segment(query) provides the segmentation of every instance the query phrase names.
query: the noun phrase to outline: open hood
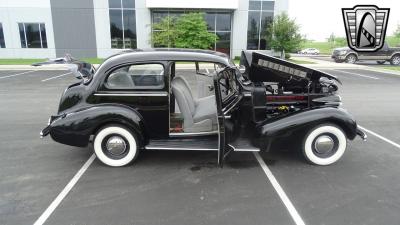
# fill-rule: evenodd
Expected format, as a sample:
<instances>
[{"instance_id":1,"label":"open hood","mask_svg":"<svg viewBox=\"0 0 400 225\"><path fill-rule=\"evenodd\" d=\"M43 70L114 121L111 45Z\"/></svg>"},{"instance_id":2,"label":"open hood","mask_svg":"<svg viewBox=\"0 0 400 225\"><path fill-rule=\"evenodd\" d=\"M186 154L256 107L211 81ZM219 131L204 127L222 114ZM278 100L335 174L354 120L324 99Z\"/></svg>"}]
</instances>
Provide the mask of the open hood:
<instances>
[{"instance_id":1,"label":"open hood","mask_svg":"<svg viewBox=\"0 0 400 225\"><path fill-rule=\"evenodd\" d=\"M308 81L318 81L322 77L326 78L330 80L334 80L341 84L342 84L340 80L336 77L327 73L317 70L306 67L284 60L254 51L242 51L241 59L240 64L246 67L245 74L251 81L256 82L275 82L284 83L290 81L297 81L303 83L308 83Z\"/></svg>"},{"instance_id":2,"label":"open hood","mask_svg":"<svg viewBox=\"0 0 400 225\"><path fill-rule=\"evenodd\" d=\"M94 67L89 63L78 60L74 58L70 55L66 53L66 56L62 58L50 59L48 61L31 64L33 65L32 66L55 65L53 64L65 64L68 69L68 70L72 72L76 78L81 79L91 79L92 76L95 72L96 71Z\"/></svg>"}]
</instances>

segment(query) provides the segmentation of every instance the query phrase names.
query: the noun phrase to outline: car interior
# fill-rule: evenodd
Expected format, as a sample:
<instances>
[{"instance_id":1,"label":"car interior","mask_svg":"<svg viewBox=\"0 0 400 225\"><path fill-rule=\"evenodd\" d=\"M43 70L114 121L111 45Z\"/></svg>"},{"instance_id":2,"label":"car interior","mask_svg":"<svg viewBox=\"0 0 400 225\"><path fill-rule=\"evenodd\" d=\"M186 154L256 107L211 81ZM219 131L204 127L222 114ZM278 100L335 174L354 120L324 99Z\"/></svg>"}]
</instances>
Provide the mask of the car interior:
<instances>
[{"instance_id":1,"label":"car interior","mask_svg":"<svg viewBox=\"0 0 400 225\"><path fill-rule=\"evenodd\" d=\"M111 89L162 89L164 86L164 82L163 78L164 74L164 67L160 64L153 63L155 64L140 64L125 66L115 70L109 76L106 83L107 87Z\"/></svg>"},{"instance_id":2,"label":"car interior","mask_svg":"<svg viewBox=\"0 0 400 225\"><path fill-rule=\"evenodd\" d=\"M171 67L171 95L170 104L170 133L205 133L216 132L218 131L216 102L215 97L213 81L213 77L222 66L213 63L191 62L175 62Z\"/></svg>"}]
</instances>

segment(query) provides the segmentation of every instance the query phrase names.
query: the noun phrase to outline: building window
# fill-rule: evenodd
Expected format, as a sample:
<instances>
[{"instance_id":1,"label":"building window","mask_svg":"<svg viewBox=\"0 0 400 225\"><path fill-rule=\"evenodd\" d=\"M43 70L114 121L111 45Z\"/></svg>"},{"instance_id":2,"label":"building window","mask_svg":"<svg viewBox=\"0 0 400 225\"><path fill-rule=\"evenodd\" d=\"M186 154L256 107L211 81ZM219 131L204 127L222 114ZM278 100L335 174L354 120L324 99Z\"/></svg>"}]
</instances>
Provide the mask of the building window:
<instances>
[{"instance_id":1,"label":"building window","mask_svg":"<svg viewBox=\"0 0 400 225\"><path fill-rule=\"evenodd\" d=\"M266 40L266 33L268 25L273 22L274 10L274 1L270 1L250 0L249 3L248 21L247 44L247 49L256 50L264 50L269 48L268 44Z\"/></svg>"},{"instance_id":2,"label":"building window","mask_svg":"<svg viewBox=\"0 0 400 225\"><path fill-rule=\"evenodd\" d=\"M21 47L24 48L47 48L47 41L45 24L43 23L18 23L20 36L21 43Z\"/></svg>"},{"instance_id":3,"label":"building window","mask_svg":"<svg viewBox=\"0 0 400 225\"><path fill-rule=\"evenodd\" d=\"M4 36L3 31L2 23L0 23L0 48L4 48L6 47L5 44Z\"/></svg>"},{"instance_id":4,"label":"building window","mask_svg":"<svg viewBox=\"0 0 400 225\"><path fill-rule=\"evenodd\" d=\"M136 29L135 6L135 0L109 0L109 10L110 22L111 44L111 48L117 48L121 49L126 48L137 48Z\"/></svg>"},{"instance_id":5,"label":"building window","mask_svg":"<svg viewBox=\"0 0 400 225\"><path fill-rule=\"evenodd\" d=\"M208 31L217 35L218 37L218 41L216 40L213 45L211 49L217 51L225 53L229 55L230 54L231 32L232 27L231 23L232 19L232 15L230 12L204 11L204 18L206 22L208 27ZM154 10L152 13L152 23L157 23L167 16L176 18L185 13L198 12L194 10L182 11L158 10ZM159 32L164 30L152 30L152 32ZM155 47L172 47L170 46L152 46ZM169 29L169 26L164 29Z\"/></svg>"}]
</instances>

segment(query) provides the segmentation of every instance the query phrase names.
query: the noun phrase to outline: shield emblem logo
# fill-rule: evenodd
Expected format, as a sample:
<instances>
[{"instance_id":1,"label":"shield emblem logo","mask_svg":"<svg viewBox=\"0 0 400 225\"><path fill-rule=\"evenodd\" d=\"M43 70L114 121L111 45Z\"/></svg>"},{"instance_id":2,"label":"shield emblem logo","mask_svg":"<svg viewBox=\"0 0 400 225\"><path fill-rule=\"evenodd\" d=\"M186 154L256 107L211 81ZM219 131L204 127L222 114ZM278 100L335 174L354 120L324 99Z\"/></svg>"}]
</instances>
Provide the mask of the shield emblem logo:
<instances>
[{"instance_id":1,"label":"shield emblem logo","mask_svg":"<svg viewBox=\"0 0 400 225\"><path fill-rule=\"evenodd\" d=\"M373 52L378 50L382 48L385 40L387 24L388 19L390 10L389 8L379 8L374 5L358 5L352 8L343 8L342 11L348 44L350 48L356 51L365 52Z\"/></svg>"}]
</instances>

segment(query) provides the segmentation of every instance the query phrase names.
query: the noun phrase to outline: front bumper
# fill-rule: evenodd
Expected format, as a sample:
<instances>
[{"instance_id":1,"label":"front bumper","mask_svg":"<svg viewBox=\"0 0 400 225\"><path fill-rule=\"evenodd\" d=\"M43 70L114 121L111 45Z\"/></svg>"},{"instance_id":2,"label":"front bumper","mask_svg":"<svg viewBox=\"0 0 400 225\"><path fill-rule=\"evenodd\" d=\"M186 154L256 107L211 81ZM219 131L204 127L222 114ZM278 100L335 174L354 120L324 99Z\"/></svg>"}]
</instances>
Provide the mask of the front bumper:
<instances>
[{"instance_id":1,"label":"front bumper","mask_svg":"<svg viewBox=\"0 0 400 225\"><path fill-rule=\"evenodd\" d=\"M358 127L357 126L356 133L356 134L362 138L364 142L365 141L367 140L367 135L364 133L366 132L364 132Z\"/></svg>"},{"instance_id":2,"label":"front bumper","mask_svg":"<svg viewBox=\"0 0 400 225\"><path fill-rule=\"evenodd\" d=\"M331 55L331 58L337 60L345 60L346 56L347 55Z\"/></svg>"}]
</instances>

